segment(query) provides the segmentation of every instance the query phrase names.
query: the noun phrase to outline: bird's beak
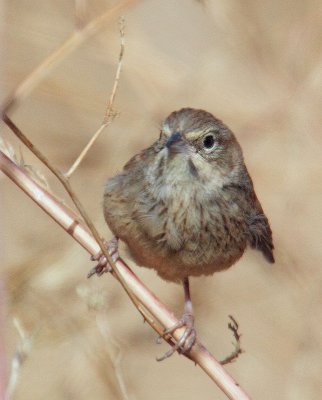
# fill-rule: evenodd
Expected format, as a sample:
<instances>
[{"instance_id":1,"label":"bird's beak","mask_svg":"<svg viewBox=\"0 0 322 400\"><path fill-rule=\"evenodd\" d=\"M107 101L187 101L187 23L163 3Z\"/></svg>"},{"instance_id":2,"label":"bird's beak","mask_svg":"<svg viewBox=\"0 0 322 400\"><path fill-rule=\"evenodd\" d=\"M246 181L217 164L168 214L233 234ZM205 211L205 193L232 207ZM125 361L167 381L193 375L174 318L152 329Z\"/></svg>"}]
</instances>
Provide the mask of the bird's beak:
<instances>
[{"instance_id":1,"label":"bird's beak","mask_svg":"<svg viewBox=\"0 0 322 400\"><path fill-rule=\"evenodd\" d=\"M166 145L169 149L172 145L177 144L183 140L182 136L180 132L175 132L169 137L166 143Z\"/></svg>"},{"instance_id":2,"label":"bird's beak","mask_svg":"<svg viewBox=\"0 0 322 400\"><path fill-rule=\"evenodd\" d=\"M180 132L174 132L168 139L166 143L166 147L167 147L170 153L175 154L186 152L189 146L188 142L185 140Z\"/></svg>"}]
</instances>

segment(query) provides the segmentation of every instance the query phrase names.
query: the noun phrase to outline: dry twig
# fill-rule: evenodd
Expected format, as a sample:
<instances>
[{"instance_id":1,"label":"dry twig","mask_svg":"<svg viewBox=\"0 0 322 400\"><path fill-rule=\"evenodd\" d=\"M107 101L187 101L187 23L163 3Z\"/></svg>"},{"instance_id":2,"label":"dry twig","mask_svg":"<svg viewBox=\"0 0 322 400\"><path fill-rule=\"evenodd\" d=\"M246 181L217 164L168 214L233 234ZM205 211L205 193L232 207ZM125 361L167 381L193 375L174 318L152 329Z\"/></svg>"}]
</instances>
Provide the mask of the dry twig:
<instances>
[{"instance_id":1,"label":"dry twig","mask_svg":"<svg viewBox=\"0 0 322 400\"><path fill-rule=\"evenodd\" d=\"M98 233L92 221L87 214L87 212L74 192L70 184L69 179L65 177L63 173L50 162L44 155L24 134L5 113L2 117L4 121L21 141L26 145L39 160L45 164L61 183L74 204L79 213L90 231L101 248L95 255L97 255L100 251L106 258L113 271L131 300L135 306L142 315L145 320L147 317L145 311L141 306L136 297L132 294L122 276L119 272L112 258L104 245L104 242Z\"/></svg>"},{"instance_id":2,"label":"dry twig","mask_svg":"<svg viewBox=\"0 0 322 400\"><path fill-rule=\"evenodd\" d=\"M241 334L238 332L239 326L237 322L233 316L229 315L231 322L228 323L228 327L233 333L233 334L235 341L233 344L235 348L233 352L223 360L219 362L222 366L223 365L234 362L243 351L241 347L241 343L240 340Z\"/></svg>"},{"instance_id":3,"label":"dry twig","mask_svg":"<svg viewBox=\"0 0 322 400\"><path fill-rule=\"evenodd\" d=\"M125 47L124 44L124 19L122 16L120 19L120 31L121 43L118 64L113 86L112 90L106 109L102 124L92 137L68 171L65 175L68 179L75 171L90 149L104 129L109 126L115 117L117 112L113 111L113 106L119 81L121 71L124 52Z\"/></svg>"}]
</instances>

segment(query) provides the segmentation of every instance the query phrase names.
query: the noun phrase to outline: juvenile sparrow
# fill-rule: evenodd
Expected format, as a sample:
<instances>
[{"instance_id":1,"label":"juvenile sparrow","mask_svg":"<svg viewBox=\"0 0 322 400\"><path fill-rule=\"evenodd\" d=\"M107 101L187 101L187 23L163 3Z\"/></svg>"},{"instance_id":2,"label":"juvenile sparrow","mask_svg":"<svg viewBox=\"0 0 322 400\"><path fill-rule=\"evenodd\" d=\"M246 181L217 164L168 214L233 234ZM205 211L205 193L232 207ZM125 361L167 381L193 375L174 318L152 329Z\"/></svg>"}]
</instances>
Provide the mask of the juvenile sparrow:
<instances>
[{"instance_id":1,"label":"juvenile sparrow","mask_svg":"<svg viewBox=\"0 0 322 400\"><path fill-rule=\"evenodd\" d=\"M185 332L177 344L160 359L166 358L178 350L184 353L189 351L195 342L196 334L194 327L194 319L188 280L190 276L210 275L214 273L231 267L243 254L247 245L261 251L268 262L274 263L272 233L267 219L254 191L253 184L244 162L241 148L232 132L222 122L206 111L189 108L184 108L170 114L162 124L159 140L129 160L122 172L108 180L105 187L103 207L106 222L115 236L126 243L133 258L138 265L155 269L160 277L166 280L183 284L185 296L184 312L178 324L164 332L170 334L179 327L185 326Z\"/></svg>"}]
</instances>

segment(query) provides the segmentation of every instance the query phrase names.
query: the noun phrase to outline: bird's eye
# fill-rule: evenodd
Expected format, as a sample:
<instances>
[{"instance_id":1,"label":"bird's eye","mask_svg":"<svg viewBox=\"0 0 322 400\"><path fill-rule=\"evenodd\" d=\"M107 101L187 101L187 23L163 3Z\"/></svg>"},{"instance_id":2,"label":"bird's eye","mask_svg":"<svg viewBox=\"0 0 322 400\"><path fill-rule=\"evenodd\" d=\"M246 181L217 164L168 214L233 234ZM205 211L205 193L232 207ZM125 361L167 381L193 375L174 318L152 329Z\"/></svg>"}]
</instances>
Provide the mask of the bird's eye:
<instances>
[{"instance_id":1,"label":"bird's eye","mask_svg":"<svg viewBox=\"0 0 322 400\"><path fill-rule=\"evenodd\" d=\"M203 139L203 146L207 149L209 150L213 148L215 143L215 139L213 134L210 134L206 135Z\"/></svg>"}]
</instances>

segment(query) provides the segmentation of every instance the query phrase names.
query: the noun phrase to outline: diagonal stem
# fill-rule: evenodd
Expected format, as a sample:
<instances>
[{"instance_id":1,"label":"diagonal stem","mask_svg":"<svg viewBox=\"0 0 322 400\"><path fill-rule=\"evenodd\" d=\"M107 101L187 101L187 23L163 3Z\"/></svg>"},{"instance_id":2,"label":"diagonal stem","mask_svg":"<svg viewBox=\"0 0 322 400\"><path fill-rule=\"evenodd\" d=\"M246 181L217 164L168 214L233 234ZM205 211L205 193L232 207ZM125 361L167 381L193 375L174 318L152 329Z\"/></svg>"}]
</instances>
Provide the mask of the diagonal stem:
<instances>
[{"instance_id":1,"label":"diagonal stem","mask_svg":"<svg viewBox=\"0 0 322 400\"><path fill-rule=\"evenodd\" d=\"M33 153L39 160L43 162L62 184L66 191L88 227L95 239L99 245L101 250L115 274L134 305L142 315L144 319L147 319L147 315L141 307L136 297L132 294L122 276L119 272L111 256L105 247L102 239L78 198L73 191L67 178L62 174L60 170L50 163L46 156L33 144L30 141L6 114L2 115L4 121L15 134Z\"/></svg>"}]
</instances>

